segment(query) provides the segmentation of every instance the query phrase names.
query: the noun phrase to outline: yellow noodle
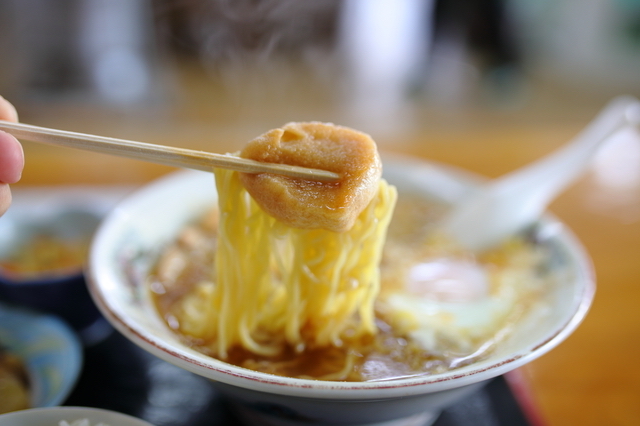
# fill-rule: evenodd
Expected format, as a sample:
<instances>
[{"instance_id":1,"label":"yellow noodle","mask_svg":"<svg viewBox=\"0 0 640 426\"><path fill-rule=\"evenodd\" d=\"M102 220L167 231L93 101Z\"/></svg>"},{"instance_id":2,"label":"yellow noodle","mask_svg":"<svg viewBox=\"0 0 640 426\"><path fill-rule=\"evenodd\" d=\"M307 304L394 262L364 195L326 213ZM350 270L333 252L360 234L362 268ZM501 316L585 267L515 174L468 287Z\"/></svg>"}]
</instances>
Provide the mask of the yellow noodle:
<instances>
[{"instance_id":1,"label":"yellow noodle","mask_svg":"<svg viewBox=\"0 0 640 426\"><path fill-rule=\"evenodd\" d=\"M352 371L353 371L356 359L356 355L350 351L345 358L345 363L343 368L339 371L321 376L317 378L318 380L335 381L341 381L346 379ZM310 378L313 379L313 377Z\"/></svg>"},{"instance_id":2,"label":"yellow noodle","mask_svg":"<svg viewBox=\"0 0 640 426\"><path fill-rule=\"evenodd\" d=\"M381 180L377 194L349 232L339 233L318 229L297 229L288 227L261 210L245 190L236 172L221 169L215 171L219 202L219 226L213 283L193 296L184 299L182 308L178 312L182 332L193 337L215 342L216 355L223 359L227 357L229 349L237 345L256 354L270 356L278 353L287 344L299 351L312 347L342 344L342 334L348 331L350 336L376 333L374 303L380 284L379 263L386 234L397 196L395 188Z\"/></svg>"}]
</instances>

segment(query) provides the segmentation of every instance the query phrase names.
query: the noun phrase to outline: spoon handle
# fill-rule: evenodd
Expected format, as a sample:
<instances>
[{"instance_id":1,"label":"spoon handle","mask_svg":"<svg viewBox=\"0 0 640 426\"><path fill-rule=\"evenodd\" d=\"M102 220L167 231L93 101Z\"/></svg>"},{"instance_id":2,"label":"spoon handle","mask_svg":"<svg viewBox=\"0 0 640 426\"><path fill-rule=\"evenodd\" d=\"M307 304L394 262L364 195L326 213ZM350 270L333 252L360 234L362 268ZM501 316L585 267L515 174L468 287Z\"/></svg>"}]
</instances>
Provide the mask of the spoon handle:
<instances>
[{"instance_id":1,"label":"spoon handle","mask_svg":"<svg viewBox=\"0 0 640 426\"><path fill-rule=\"evenodd\" d=\"M443 229L466 247L478 251L496 244L507 236L511 235L537 220L554 197L562 191L583 172L596 152L613 134L626 127L640 124L640 103L637 99L625 96L614 99L600 113L573 141L547 156L540 159L521 169L489 182L470 197L452 210L443 223Z\"/></svg>"}]
</instances>

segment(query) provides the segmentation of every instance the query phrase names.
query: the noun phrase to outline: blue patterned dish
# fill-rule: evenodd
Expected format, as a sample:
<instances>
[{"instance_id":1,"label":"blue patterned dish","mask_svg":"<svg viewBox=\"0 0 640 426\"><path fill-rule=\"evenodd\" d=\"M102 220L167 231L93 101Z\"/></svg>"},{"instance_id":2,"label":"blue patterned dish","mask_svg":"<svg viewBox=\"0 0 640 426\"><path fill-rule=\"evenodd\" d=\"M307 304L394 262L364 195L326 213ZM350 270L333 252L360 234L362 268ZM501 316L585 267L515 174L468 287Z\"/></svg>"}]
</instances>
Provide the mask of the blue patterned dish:
<instances>
[{"instance_id":1,"label":"blue patterned dish","mask_svg":"<svg viewBox=\"0 0 640 426\"><path fill-rule=\"evenodd\" d=\"M32 407L50 407L62 404L75 385L81 370L83 356L82 347L76 335L64 322L54 316L46 315L32 311L0 304L0 344L14 354L22 359L29 374Z\"/></svg>"}]
</instances>

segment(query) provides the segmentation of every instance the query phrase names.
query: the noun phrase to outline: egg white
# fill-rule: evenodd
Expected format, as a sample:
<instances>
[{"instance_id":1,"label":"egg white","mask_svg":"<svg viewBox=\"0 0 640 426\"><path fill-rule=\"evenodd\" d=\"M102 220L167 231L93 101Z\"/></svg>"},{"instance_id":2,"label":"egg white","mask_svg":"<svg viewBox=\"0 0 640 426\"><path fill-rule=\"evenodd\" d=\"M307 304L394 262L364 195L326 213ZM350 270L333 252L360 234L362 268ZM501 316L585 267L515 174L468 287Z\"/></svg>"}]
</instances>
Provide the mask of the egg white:
<instances>
[{"instance_id":1,"label":"egg white","mask_svg":"<svg viewBox=\"0 0 640 426\"><path fill-rule=\"evenodd\" d=\"M388 294L381 303L393 326L403 331L425 349L435 354L452 353L463 355L477 351L479 347L495 340L511 326L514 310L518 309L526 299L532 284L528 272L517 270L492 271L475 262L451 260L435 260L428 265L424 264L414 267L410 273L405 289Z\"/></svg>"}]
</instances>

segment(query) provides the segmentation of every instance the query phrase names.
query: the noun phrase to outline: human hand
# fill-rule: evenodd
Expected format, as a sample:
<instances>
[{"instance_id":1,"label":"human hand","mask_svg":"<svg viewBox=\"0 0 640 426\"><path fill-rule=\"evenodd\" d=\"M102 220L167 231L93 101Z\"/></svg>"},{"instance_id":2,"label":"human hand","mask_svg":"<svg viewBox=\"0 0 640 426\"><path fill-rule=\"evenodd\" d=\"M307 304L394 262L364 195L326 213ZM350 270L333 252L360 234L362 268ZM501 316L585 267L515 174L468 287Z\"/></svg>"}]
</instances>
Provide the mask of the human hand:
<instances>
[{"instance_id":1,"label":"human hand","mask_svg":"<svg viewBox=\"0 0 640 426\"><path fill-rule=\"evenodd\" d=\"M24 165L24 155L22 147L18 140L11 135L0 130L0 215L4 214L11 203L11 194L9 184L13 184L20 179ZM18 118L17 113L12 104L0 96L0 119L10 121L17 122Z\"/></svg>"}]
</instances>

